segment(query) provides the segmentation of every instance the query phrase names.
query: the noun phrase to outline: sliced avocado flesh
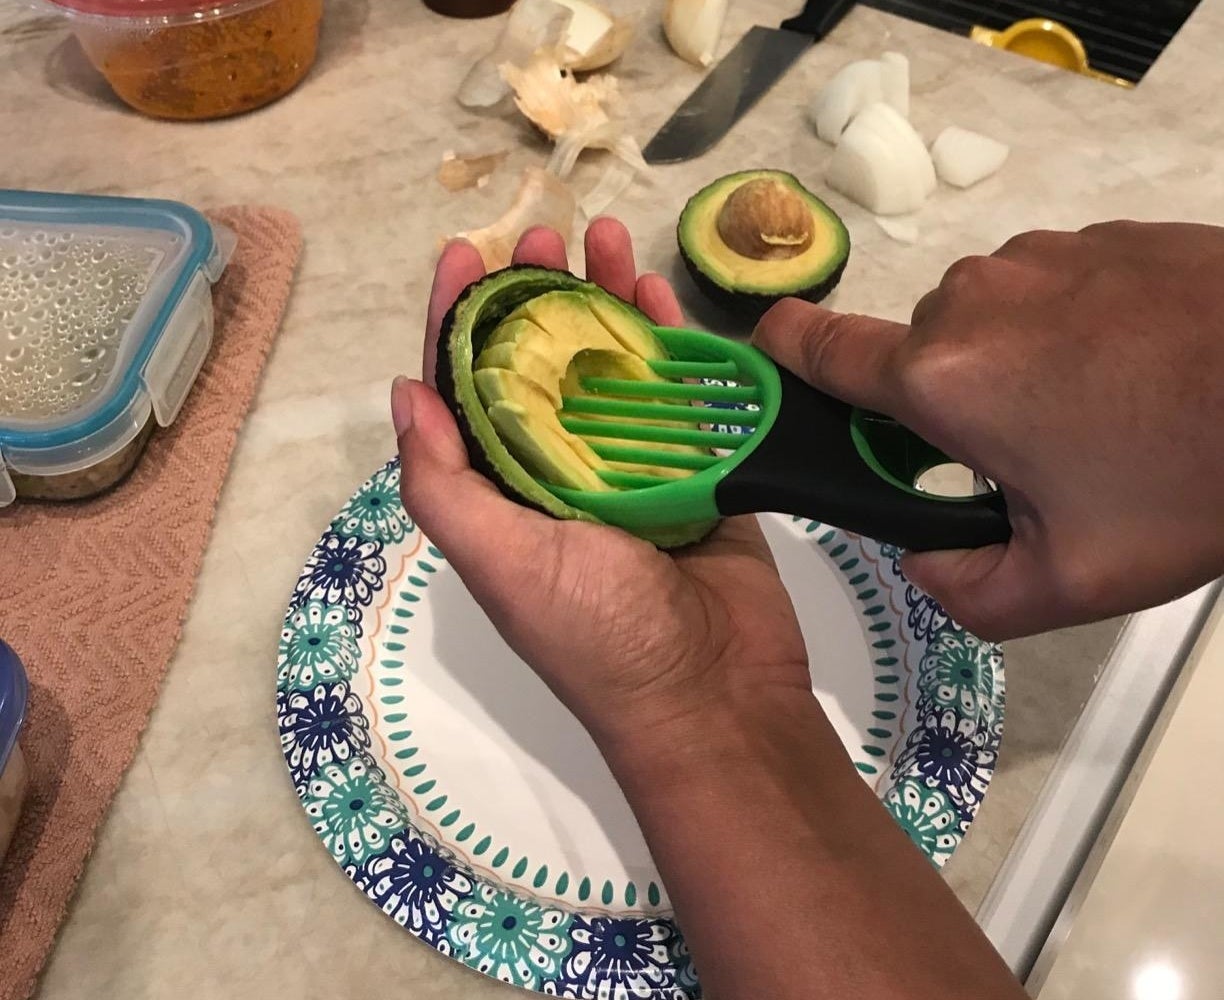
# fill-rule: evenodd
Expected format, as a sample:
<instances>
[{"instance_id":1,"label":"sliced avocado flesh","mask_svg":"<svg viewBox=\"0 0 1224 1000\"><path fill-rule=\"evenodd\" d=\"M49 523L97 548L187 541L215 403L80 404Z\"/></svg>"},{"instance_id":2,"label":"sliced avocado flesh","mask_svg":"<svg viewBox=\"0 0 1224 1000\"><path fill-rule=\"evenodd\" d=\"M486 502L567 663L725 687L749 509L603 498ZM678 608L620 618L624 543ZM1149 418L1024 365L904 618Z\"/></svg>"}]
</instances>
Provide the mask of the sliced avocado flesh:
<instances>
[{"instance_id":1,"label":"sliced avocado flesh","mask_svg":"<svg viewBox=\"0 0 1224 1000\"><path fill-rule=\"evenodd\" d=\"M613 337L625 352L649 360L663 360L668 355L656 336L635 317L608 301L593 298L588 300L588 307L597 319Z\"/></svg>"},{"instance_id":2,"label":"sliced avocado flesh","mask_svg":"<svg viewBox=\"0 0 1224 1000\"><path fill-rule=\"evenodd\" d=\"M546 331L537 324L526 318L520 317L506 319L493 329L484 344L483 350L486 351L497 346L513 346L524 340L539 336L548 337Z\"/></svg>"},{"instance_id":3,"label":"sliced avocado flesh","mask_svg":"<svg viewBox=\"0 0 1224 1000\"><path fill-rule=\"evenodd\" d=\"M510 370L516 360L515 344L503 343L485 347L476 360L473 370L478 370L482 368L501 368Z\"/></svg>"},{"instance_id":4,"label":"sliced avocado flesh","mask_svg":"<svg viewBox=\"0 0 1224 1000\"><path fill-rule=\"evenodd\" d=\"M513 441L503 435L512 452L546 481L559 486L576 486L577 471L564 471L575 454L587 463L585 481L591 481L590 471L614 470L677 478L691 475L693 470L604 460L590 446L624 446L627 442L611 438L591 438L588 443L564 429L556 413L562 404L562 396L590 396L580 380L591 376L661 382L644 359L666 357L666 351L645 323L609 298L602 300L574 291L552 291L526 302L496 327L489 337L474 367L477 387L486 406L490 405L480 382L482 372L507 370L521 378L498 380L498 400L512 399L522 404L525 410ZM536 433L529 457L515 448L525 433ZM539 450L568 444L549 464L540 461ZM700 451L689 446L651 445L659 451ZM612 421L622 418L583 415L586 419ZM504 412L499 419L508 424L510 419ZM641 423L663 424L657 419Z\"/></svg>"},{"instance_id":5,"label":"sliced avocado flesh","mask_svg":"<svg viewBox=\"0 0 1224 1000\"><path fill-rule=\"evenodd\" d=\"M476 369L492 366L508 368L526 376L538 384L559 408L561 404L560 385L571 358L579 351L594 349L613 351L622 350L621 344L596 317L583 293L557 290L528 301L493 330L475 364ZM642 327L633 317L625 316L622 325Z\"/></svg>"},{"instance_id":6,"label":"sliced avocado flesh","mask_svg":"<svg viewBox=\"0 0 1224 1000\"><path fill-rule=\"evenodd\" d=\"M640 356L619 351L586 350L574 356L562 384L562 392L567 397L596 396L603 398L624 398L606 394L589 392L582 384L583 379L594 377L622 379L644 382L664 382ZM596 468L608 467L621 471L642 473L669 478L681 478L691 475L693 471L667 466L658 466L609 461ZM709 454L702 449L691 446L651 442L640 445L655 451ZM588 443L595 445L622 446L630 442L616 439L587 436ZM634 422L658 426L689 427L694 425L681 422L646 419ZM591 414L585 418L597 421L619 419ZM637 402L662 402L656 397L644 398L638 397Z\"/></svg>"},{"instance_id":7,"label":"sliced avocado flesh","mask_svg":"<svg viewBox=\"0 0 1224 1000\"><path fill-rule=\"evenodd\" d=\"M560 382L565 370L558 367L557 352L553 337L546 331L533 323L522 319L509 321L495 331L478 357L474 369L501 368L517 372L529 379L548 395L555 408L561 406Z\"/></svg>"},{"instance_id":8,"label":"sliced avocado flesh","mask_svg":"<svg viewBox=\"0 0 1224 1000\"><path fill-rule=\"evenodd\" d=\"M564 396L617 396L590 392L582 384L583 378L596 377L662 382L640 354L628 352L625 343L654 357L666 356L661 344L640 320L608 303L598 304L605 321L596 318L596 306L578 292L553 292L524 304L493 331L478 358L473 374L477 390L494 424L514 455L536 476L553 485L583 489L610 489L596 473L613 470L676 478L692 475L692 469L602 459L594 449L635 444L614 438L591 437L586 441L563 428L557 412ZM661 452L701 452L690 446L663 444L644 446ZM584 414L585 420L616 421L624 418ZM647 424L680 426L674 422L639 420ZM493 405L515 403L509 410L503 405L494 419ZM582 469L571 468L575 460L584 464Z\"/></svg>"},{"instance_id":9,"label":"sliced avocado flesh","mask_svg":"<svg viewBox=\"0 0 1224 1000\"><path fill-rule=\"evenodd\" d=\"M521 319L527 319L546 331L556 340L573 345L578 349L598 348L612 350L623 349L621 345L592 311L586 296L578 292L558 291L548 293L528 301L507 319L508 323Z\"/></svg>"},{"instance_id":10,"label":"sliced avocado flesh","mask_svg":"<svg viewBox=\"0 0 1224 1000\"><path fill-rule=\"evenodd\" d=\"M500 368L484 368L473 371L474 384L490 418L499 434L526 468L534 475L556 485L576 489L606 491L611 489L594 473L599 459L581 439L565 431L557 419L555 406L540 386L517 372Z\"/></svg>"},{"instance_id":11,"label":"sliced avocado flesh","mask_svg":"<svg viewBox=\"0 0 1224 1000\"><path fill-rule=\"evenodd\" d=\"M816 302L828 295L836 285L847 262L850 248L849 235L841 219L829 206L805 188L792 174L774 170L754 170L725 175L703 188L690 199L681 213L676 235L683 261L698 287L715 302L742 312L759 312L781 298L793 296ZM729 198L742 186L761 179L775 182L810 212L811 244L787 259L756 259L732 249L720 233L719 218Z\"/></svg>"},{"instance_id":12,"label":"sliced avocado flesh","mask_svg":"<svg viewBox=\"0 0 1224 1000\"><path fill-rule=\"evenodd\" d=\"M603 461L584 440L562 428L557 412L561 394L586 394L586 390L570 381L590 376L658 378L641 359L668 357L643 314L598 287L564 272L528 266L515 266L487 276L467 289L444 320L438 358L437 385L456 416L474 466L514 499L559 518L596 521L600 519L557 498L543 483L591 491L612 490L598 475L598 470L640 471L669 476L692 474L685 470ZM638 534L662 548L697 542L715 526L713 520L642 530ZM650 444L651 449L699 451L685 446ZM632 447L638 443L607 439L611 443Z\"/></svg>"},{"instance_id":13,"label":"sliced avocado flesh","mask_svg":"<svg viewBox=\"0 0 1224 1000\"><path fill-rule=\"evenodd\" d=\"M530 413L517 403L499 402L490 407L487 412L494 427L511 448L518 459L532 475L561 486L588 491L605 491L609 489L588 464L584 462L562 437L532 418Z\"/></svg>"}]
</instances>

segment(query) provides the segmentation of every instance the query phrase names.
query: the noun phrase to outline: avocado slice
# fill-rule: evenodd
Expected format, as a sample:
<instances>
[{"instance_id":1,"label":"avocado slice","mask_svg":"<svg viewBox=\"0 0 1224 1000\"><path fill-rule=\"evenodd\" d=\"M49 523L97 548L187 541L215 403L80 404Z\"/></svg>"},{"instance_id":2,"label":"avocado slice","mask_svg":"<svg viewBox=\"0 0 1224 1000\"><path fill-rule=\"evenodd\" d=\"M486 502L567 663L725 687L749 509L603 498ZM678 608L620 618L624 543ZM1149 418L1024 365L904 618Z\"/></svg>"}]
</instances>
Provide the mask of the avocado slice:
<instances>
[{"instance_id":1,"label":"avocado slice","mask_svg":"<svg viewBox=\"0 0 1224 1000\"><path fill-rule=\"evenodd\" d=\"M588 465L581 476L566 475L563 463L541 464L538 440L531 450L532 458L526 460L521 429L510 438L504 433L510 418L502 411L497 430L536 476L561 487L610 489L589 471L608 468L673 477L690 474L686 470L603 461L579 438L564 430L555 414L562 404L562 391L567 395L589 395L581 385L581 378L592 375L660 382L641 356L661 357L661 345L637 317L578 292L557 290L528 301L492 331L473 368L478 393L488 410L495 401L513 400L523 407L520 420L524 428L538 427L541 440L562 440L565 461L572 450ZM484 388L495 385L485 374L487 370L498 371L495 399ZM597 443L615 445L625 443L600 438ZM592 415L589 420L612 419ZM515 378L500 378L504 374L513 374ZM545 407L542 395L552 404ZM665 444L663 450L678 450ZM590 487L592 478L599 486Z\"/></svg>"},{"instance_id":2,"label":"avocado slice","mask_svg":"<svg viewBox=\"0 0 1224 1000\"><path fill-rule=\"evenodd\" d=\"M512 313L493 330L473 367L477 369L490 366L505 367L531 378L545 391L556 407L561 405L560 384L570 360L577 351L589 349L617 350L621 346L587 306L586 295L573 291L553 291L529 300Z\"/></svg>"},{"instance_id":3,"label":"avocado slice","mask_svg":"<svg viewBox=\"0 0 1224 1000\"><path fill-rule=\"evenodd\" d=\"M590 393L581 383L584 378L595 376L644 382L662 381L641 356L620 351L587 350L574 355L561 386L564 395L570 397L598 395L602 398L619 398L614 395ZM690 471L673 467L636 464L599 460L596 468L609 468L670 478L681 478L690 475ZM702 449L690 446L662 443L651 443L650 448L657 451L685 452L703 454ZM636 422L649 425L678 427L691 426L673 421L648 419ZM586 439L592 444L624 445L626 441L590 436ZM618 419L591 414L586 418L594 421ZM640 398L636 401L662 401L655 397Z\"/></svg>"},{"instance_id":4,"label":"avocado slice","mask_svg":"<svg viewBox=\"0 0 1224 1000\"><path fill-rule=\"evenodd\" d=\"M475 362L474 369L494 367L515 371L534 381L551 399L555 408L561 405L559 385L563 372L554 356L553 339L548 332L531 321L522 318L504 321L489 339Z\"/></svg>"},{"instance_id":5,"label":"avocado slice","mask_svg":"<svg viewBox=\"0 0 1224 1000\"><path fill-rule=\"evenodd\" d=\"M850 237L840 217L789 173L773 170L752 170L726 175L707 185L690 198L681 214L676 232L680 253L696 285L713 302L738 314L758 316L781 298L793 296L818 303L837 285L849 257Z\"/></svg>"},{"instance_id":6,"label":"avocado slice","mask_svg":"<svg viewBox=\"0 0 1224 1000\"><path fill-rule=\"evenodd\" d=\"M535 477L573 489L607 491L611 489L595 472L599 459L583 440L564 431L556 419L556 406L536 383L513 371L500 368L485 368L473 371L473 382L492 424L526 469Z\"/></svg>"},{"instance_id":7,"label":"avocado slice","mask_svg":"<svg viewBox=\"0 0 1224 1000\"><path fill-rule=\"evenodd\" d=\"M654 377L644 360L668 357L643 314L597 286L565 272L530 266L513 266L480 279L462 293L443 321L436 374L437 387L456 417L474 467L512 499L559 518L600 522L595 516L561 501L537 480L587 490L613 490L596 474L599 469L620 468L684 476L685 470L644 468L603 461L585 441L563 429L556 413L562 392L584 392L577 380L587 375ZM707 535L716 522L706 521L641 533L643 537L664 549L691 543Z\"/></svg>"},{"instance_id":8,"label":"avocado slice","mask_svg":"<svg viewBox=\"0 0 1224 1000\"><path fill-rule=\"evenodd\" d=\"M553 458L568 461L572 450L593 470L615 470L675 478L691 475L693 470L601 459L590 445L624 446L626 442L608 438L591 438L589 443L565 430L556 416L565 396L591 396L581 381L590 376L662 382L645 361L667 356L660 342L640 318L610 301L574 291L555 291L528 301L494 329L474 366L477 388L487 409L493 403L480 390L483 369L496 365L516 374L515 378L498 380L503 399L510 397L522 405L522 426L538 428L539 438L526 463L536 476L556 485L582 488L573 479L591 480L589 470L567 472L555 461L547 467L539 462L539 441L560 441L570 446ZM701 453L691 446L659 444L655 450ZM521 432L512 440L502 433L513 454L522 441ZM596 422L622 419L591 414L587 418ZM681 426L675 422L643 420L645 424ZM551 408L543 405L542 395L552 402Z\"/></svg>"},{"instance_id":9,"label":"avocado slice","mask_svg":"<svg viewBox=\"0 0 1224 1000\"><path fill-rule=\"evenodd\" d=\"M664 360L667 354L661 343L643 322L639 315L632 314L621 308L622 303L609 297L589 297L587 303L594 316L609 332L628 355L650 360ZM643 365L645 373L642 377L658 378Z\"/></svg>"},{"instance_id":10,"label":"avocado slice","mask_svg":"<svg viewBox=\"0 0 1224 1000\"><path fill-rule=\"evenodd\" d=\"M545 330L555 339L587 348L615 350L622 346L596 316L588 304L589 295L576 291L553 291L529 300L507 318L507 325L526 319ZM492 335L495 341L499 335L498 330Z\"/></svg>"}]
</instances>

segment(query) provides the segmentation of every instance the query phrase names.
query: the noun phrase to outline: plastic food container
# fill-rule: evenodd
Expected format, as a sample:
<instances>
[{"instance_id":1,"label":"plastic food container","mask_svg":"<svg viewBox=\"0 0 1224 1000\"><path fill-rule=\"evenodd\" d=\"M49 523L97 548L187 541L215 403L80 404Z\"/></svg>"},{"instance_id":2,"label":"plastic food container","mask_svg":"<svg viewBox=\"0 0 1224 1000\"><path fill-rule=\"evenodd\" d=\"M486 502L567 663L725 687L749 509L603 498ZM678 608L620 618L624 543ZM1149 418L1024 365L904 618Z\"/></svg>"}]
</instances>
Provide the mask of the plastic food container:
<instances>
[{"instance_id":1,"label":"plastic food container","mask_svg":"<svg viewBox=\"0 0 1224 1000\"><path fill-rule=\"evenodd\" d=\"M27 769L17 742L24 718L27 699L27 679L20 661L10 647L0 640L0 861L4 857L16 827L27 784Z\"/></svg>"},{"instance_id":2,"label":"plastic food container","mask_svg":"<svg viewBox=\"0 0 1224 1000\"><path fill-rule=\"evenodd\" d=\"M505 12L513 5L514 0L424 0L425 5L437 13L450 17L461 18L482 18L496 15Z\"/></svg>"},{"instance_id":3,"label":"plastic food container","mask_svg":"<svg viewBox=\"0 0 1224 1000\"><path fill-rule=\"evenodd\" d=\"M256 109L281 97L302 80L315 60L324 0L36 0L67 16L86 55L122 100L138 110L154 117L184 120L214 119Z\"/></svg>"},{"instance_id":4,"label":"plastic food container","mask_svg":"<svg viewBox=\"0 0 1224 1000\"><path fill-rule=\"evenodd\" d=\"M175 202L0 190L0 508L18 498L58 500L86 498L112 487L133 468L155 426L172 424L199 372L214 336L211 286L219 277L236 242L232 232L212 225L197 211Z\"/></svg>"}]
</instances>

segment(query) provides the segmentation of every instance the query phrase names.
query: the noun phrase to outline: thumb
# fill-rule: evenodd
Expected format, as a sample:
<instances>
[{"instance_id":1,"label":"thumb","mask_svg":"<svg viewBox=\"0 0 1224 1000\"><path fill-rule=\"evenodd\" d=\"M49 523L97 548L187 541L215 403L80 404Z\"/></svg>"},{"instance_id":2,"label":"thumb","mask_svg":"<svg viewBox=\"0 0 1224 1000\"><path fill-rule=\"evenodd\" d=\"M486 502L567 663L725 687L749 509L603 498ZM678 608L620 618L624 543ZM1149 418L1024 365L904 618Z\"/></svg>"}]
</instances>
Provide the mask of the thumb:
<instances>
[{"instance_id":1,"label":"thumb","mask_svg":"<svg viewBox=\"0 0 1224 1000\"><path fill-rule=\"evenodd\" d=\"M937 600L952 619L984 640L1001 641L1046 630L1064 624L1065 610L1055 596L1056 591L1027 547L1014 540L1008 544L991 545L975 549L911 552L902 557L901 569L908 580Z\"/></svg>"},{"instance_id":2,"label":"thumb","mask_svg":"<svg viewBox=\"0 0 1224 1000\"><path fill-rule=\"evenodd\" d=\"M393 383L391 397L392 416L397 436L401 463L400 493L406 511L442 551L481 603L502 601L522 586L516 567L533 564L530 555L507 557L513 551L547 551L552 520L503 496L491 482L471 468L465 445L450 409L434 389L401 375Z\"/></svg>"},{"instance_id":3,"label":"thumb","mask_svg":"<svg viewBox=\"0 0 1224 1000\"><path fill-rule=\"evenodd\" d=\"M895 351L910 330L907 325L861 315L836 313L798 299L788 298L780 301L767 311L754 330L752 342L793 373L823 391L851 404L888 413L896 395L892 382L892 360Z\"/></svg>"}]
</instances>

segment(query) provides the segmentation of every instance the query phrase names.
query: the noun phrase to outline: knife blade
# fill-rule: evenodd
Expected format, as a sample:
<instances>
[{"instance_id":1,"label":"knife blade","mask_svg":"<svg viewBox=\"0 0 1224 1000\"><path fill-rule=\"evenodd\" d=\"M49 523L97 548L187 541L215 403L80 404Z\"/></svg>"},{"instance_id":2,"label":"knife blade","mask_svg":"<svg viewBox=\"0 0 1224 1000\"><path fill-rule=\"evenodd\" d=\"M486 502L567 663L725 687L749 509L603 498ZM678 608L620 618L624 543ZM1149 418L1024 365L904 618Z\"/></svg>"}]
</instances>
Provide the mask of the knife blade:
<instances>
[{"instance_id":1,"label":"knife blade","mask_svg":"<svg viewBox=\"0 0 1224 1000\"><path fill-rule=\"evenodd\" d=\"M752 27L681 105L642 151L645 161L654 164L678 162L696 157L711 148L793 64L811 44L825 37L854 5L855 0L808 0L803 10L776 29L759 26Z\"/></svg>"}]
</instances>

